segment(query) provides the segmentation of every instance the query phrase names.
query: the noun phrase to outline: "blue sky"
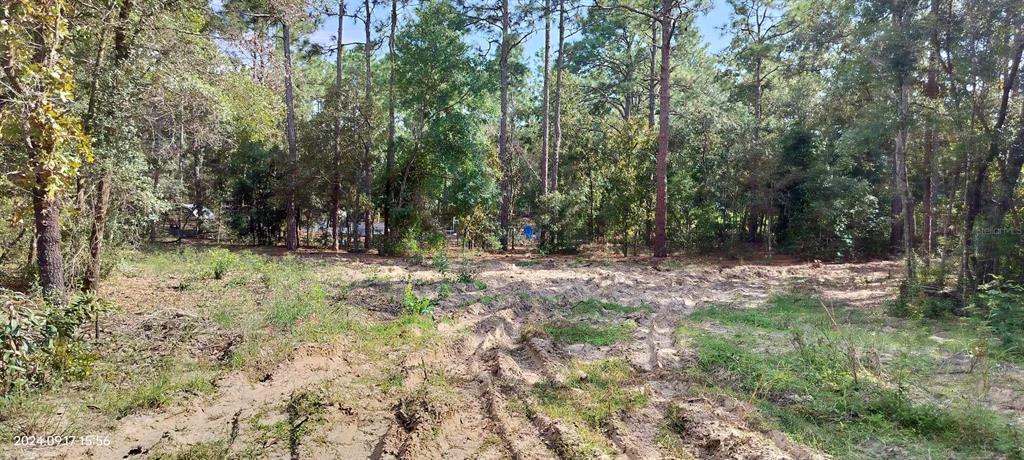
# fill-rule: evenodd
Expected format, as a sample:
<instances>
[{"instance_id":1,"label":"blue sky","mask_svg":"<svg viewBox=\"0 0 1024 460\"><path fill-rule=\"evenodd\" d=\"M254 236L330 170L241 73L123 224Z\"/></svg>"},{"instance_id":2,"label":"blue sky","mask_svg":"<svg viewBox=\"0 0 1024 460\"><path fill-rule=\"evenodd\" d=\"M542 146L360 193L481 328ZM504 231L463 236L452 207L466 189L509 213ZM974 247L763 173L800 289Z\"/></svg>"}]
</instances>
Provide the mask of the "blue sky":
<instances>
[{"instance_id":1,"label":"blue sky","mask_svg":"<svg viewBox=\"0 0 1024 460\"><path fill-rule=\"evenodd\" d=\"M722 51L728 44L729 38L723 35L721 28L728 23L729 16L729 7L725 0L713 0L712 8L706 13L697 18L696 25L709 48L713 52ZM337 28L337 17L330 17L309 37L310 41L332 47ZM346 19L343 40L347 43L363 42L364 38L363 24L352 19ZM540 30L523 43L526 48L526 56L535 61L543 44L543 30ZM375 10L375 21L386 21L390 13L390 4L386 2ZM350 12L361 10L362 0L348 0L348 8Z\"/></svg>"}]
</instances>

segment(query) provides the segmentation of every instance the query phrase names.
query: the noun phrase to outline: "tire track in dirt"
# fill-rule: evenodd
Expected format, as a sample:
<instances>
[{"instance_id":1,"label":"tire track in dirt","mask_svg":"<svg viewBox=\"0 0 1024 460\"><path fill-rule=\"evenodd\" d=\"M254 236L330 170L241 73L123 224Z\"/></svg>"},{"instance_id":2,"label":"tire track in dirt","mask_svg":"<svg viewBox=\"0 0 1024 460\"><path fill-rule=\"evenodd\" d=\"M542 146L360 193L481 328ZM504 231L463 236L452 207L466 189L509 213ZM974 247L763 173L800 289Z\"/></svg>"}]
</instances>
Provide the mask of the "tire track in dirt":
<instances>
[{"instance_id":1,"label":"tire track in dirt","mask_svg":"<svg viewBox=\"0 0 1024 460\"><path fill-rule=\"evenodd\" d=\"M218 389L216 396L211 398L196 398L185 403L183 407L178 406L155 412L131 415L122 419L114 431L106 435L111 441L108 446L69 446L62 449L30 452L36 458L50 458L71 459L144 458L156 450L228 439L233 444L243 434L244 426L241 422L261 410L288 400L291 395L305 387L326 382L350 381L355 368L339 350L317 346L305 346L296 351L289 360L277 366L263 382L253 382L242 372L232 372L215 383Z\"/></svg>"},{"instance_id":2,"label":"tire track in dirt","mask_svg":"<svg viewBox=\"0 0 1024 460\"><path fill-rule=\"evenodd\" d=\"M453 312L459 316L452 327L439 323L439 333L452 339L443 346L411 353L401 361L402 387L398 398L356 381L358 377L379 372L384 362L351 363L344 348L301 347L289 360L275 368L265 382L253 382L237 371L219 380L217 394L153 413L125 417L111 435L111 448L84 448L76 446L41 453L38 458L141 458L154 451L228 438L234 450L253 440L253 428L245 421L267 415L283 417L283 405L296 393L319 384L347 394L345 405L328 408L323 431L286 446L271 446L272 452L285 456L291 451L303 458L513 458L526 459L579 458L583 453L580 435L572 424L541 415L530 389L541 380L564 385L566 365L570 359L624 358L633 365L650 402L644 407L616 414L602 433L618 458L654 458L673 455L658 445L658 432L665 427L668 415L688 417L707 431L686 432L693 440L685 446L697 456L728 458L728 454L707 450L718 432L740 433L736 439L758 439L749 445L775 445L779 450L766 447L764 458L820 458L781 447L792 445L777 433L763 433L727 415L713 415L727 402L687 403L687 385L679 370L690 363L690 356L675 347L673 332L678 320L702 303L756 299L774 286L783 286L791 279L809 278L811 269L766 267L659 271L651 278L651 268L642 266L564 268L542 272L538 277L503 262L485 274L491 295L505 299L502 305L473 304ZM650 305L651 311L635 317L638 327L631 344L582 354L551 342L528 326L552 319L551 304L563 305L586 297ZM825 292L849 289L842 279L847 269L832 270L821 284ZM417 394L441 376L449 381L450 394ZM542 295L557 299L540 303L528 297ZM865 286L857 299L872 300Z\"/></svg>"}]
</instances>

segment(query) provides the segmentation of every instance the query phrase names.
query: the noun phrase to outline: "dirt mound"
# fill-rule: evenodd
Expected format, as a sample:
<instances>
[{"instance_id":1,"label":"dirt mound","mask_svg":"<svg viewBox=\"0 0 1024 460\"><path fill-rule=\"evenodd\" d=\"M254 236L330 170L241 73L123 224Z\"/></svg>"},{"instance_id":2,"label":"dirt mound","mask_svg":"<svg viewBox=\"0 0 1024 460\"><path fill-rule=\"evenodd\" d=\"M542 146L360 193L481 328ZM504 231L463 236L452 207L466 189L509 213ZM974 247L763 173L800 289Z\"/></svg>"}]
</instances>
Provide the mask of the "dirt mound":
<instances>
[{"instance_id":1,"label":"dirt mound","mask_svg":"<svg viewBox=\"0 0 1024 460\"><path fill-rule=\"evenodd\" d=\"M762 432L752 427L746 418L755 410L748 405L729 397L722 396L714 399L696 398L673 402L668 411L670 426L680 437L682 441L698 458L713 459L816 460L830 458L824 455L793 443L783 433L776 431Z\"/></svg>"},{"instance_id":2,"label":"dirt mound","mask_svg":"<svg viewBox=\"0 0 1024 460\"><path fill-rule=\"evenodd\" d=\"M205 362L221 362L227 360L242 340L240 334L224 330L208 319L180 311L161 311L144 318L137 323L124 325L122 330L116 331L116 335L136 339L141 339L141 343L146 344L145 352L149 355L159 357L171 355L184 350L194 359Z\"/></svg>"}]
</instances>

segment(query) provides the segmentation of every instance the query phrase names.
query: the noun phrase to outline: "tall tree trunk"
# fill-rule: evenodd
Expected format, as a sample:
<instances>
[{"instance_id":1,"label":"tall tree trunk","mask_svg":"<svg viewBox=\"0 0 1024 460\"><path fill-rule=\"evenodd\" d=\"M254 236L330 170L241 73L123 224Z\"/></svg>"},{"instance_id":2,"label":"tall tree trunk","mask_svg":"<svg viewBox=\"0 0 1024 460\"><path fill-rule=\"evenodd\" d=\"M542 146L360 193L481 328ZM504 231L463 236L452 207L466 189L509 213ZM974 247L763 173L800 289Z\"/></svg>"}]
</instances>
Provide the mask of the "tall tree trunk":
<instances>
[{"instance_id":1,"label":"tall tree trunk","mask_svg":"<svg viewBox=\"0 0 1024 460\"><path fill-rule=\"evenodd\" d=\"M666 257L668 253L666 229L667 219L667 163L668 157L670 128L669 124L670 106L670 71L672 30L673 26L672 15L673 0L662 0L660 16L661 26L661 43L660 47L661 59L659 85L659 119L658 150L656 162L655 181L655 189L656 201L655 206L654 257Z\"/></svg>"},{"instance_id":2,"label":"tall tree trunk","mask_svg":"<svg viewBox=\"0 0 1024 460\"><path fill-rule=\"evenodd\" d=\"M509 0L501 0L501 22L500 75L500 108L501 112L500 119L498 145L498 154L502 172L500 185L501 193L501 198L499 220L501 234L500 239L501 249L506 252L509 248L510 218L511 195L510 166L508 147L508 125L509 103L508 95L509 79L508 63L510 51L510 23Z\"/></svg>"},{"instance_id":3,"label":"tall tree trunk","mask_svg":"<svg viewBox=\"0 0 1024 460\"><path fill-rule=\"evenodd\" d=\"M391 0L391 15L389 41L388 109L389 115L388 128L387 151L385 177L384 216L384 235L390 235L392 222L392 208L394 200L393 193L393 171L396 154L396 141L395 88L395 69L396 65L395 46L396 33L398 17L397 12L397 0Z\"/></svg>"},{"instance_id":4,"label":"tall tree trunk","mask_svg":"<svg viewBox=\"0 0 1024 460\"><path fill-rule=\"evenodd\" d=\"M559 170L562 141L561 111L562 107L562 89L564 65L565 12L564 0L558 0L559 15L558 20L558 54L556 60L555 94L553 98L554 108L554 119L553 126L554 148L550 174L551 183L550 190L557 193L559 186Z\"/></svg>"},{"instance_id":5,"label":"tall tree trunk","mask_svg":"<svg viewBox=\"0 0 1024 460\"><path fill-rule=\"evenodd\" d=\"M1018 128L1008 153L1008 157L1000 176L999 194L996 198L995 218L991 223L996 228L1001 227L1005 216L1015 207L1015 194L1020 184L1020 179L1024 162L1024 106L1022 106Z\"/></svg>"},{"instance_id":6,"label":"tall tree trunk","mask_svg":"<svg viewBox=\"0 0 1024 460\"><path fill-rule=\"evenodd\" d=\"M995 249L991 245L991 238L983 238L979 252L984 256L980 262L975 251L974 228L977 219L983 210L985 185L988 181L988 169L1001 150L999 139L1007 118L1010 94L1016 82L1024 46L1024 34L1018 34L1010 57L1011 65L1004 78L1000 106L991 134L991 138L987 155L980 161L967 188L963 234L960 283L962 291L965 297L972 295L980 282L984 282L986 277L991 274L992 265L986 259L994 253Z\"/></svg>"},{"instance_id":7,"label":"tall tree trunk","mask_svg":"<svg viewBox=\"0 0 1024 460\"><path fill-rule=\"evenodd\" d=\"M59 219L60 215L60 208L58 198L47 191L48 183L48 175L42 166L35 165L35 185L33 189L33 206L35 225L35 249L40 276L40 283L46 300L56 306L62 306L66 304L66 288L63 267L63 260L60 247L61 235Z\"/></svg>"},{"instance_id":8,"label":"tall tree trunk","mask_svg":"<svg viewBox=\"0 0 1024 460\"><path fill-rule=\"evenodd\" d=\"M909 190L907 157L907 148L910 126L910 94L912 81L910 70L897 70L897 130L894 145L893 161L895 168L896 190L902 205L902 245L906 266L906 279L908 283L916 283L914 244L914 227L913 223L914 215L913 203ZM893 5L892 18L893 26L898 30L904 31L908 29L911 12L909 6L898 1L894 0ZM900 47L910 47L909 43L903 42Z\"/></svg>"},{"instance_id":9,"label":"tall tree trunk","mask_svg":"<svg viewBox=\"0 0 1024 460\"><path fill-rule=\"evenodd\" d=\"M902 211L902 243L906 265L906 279L912 283L916 277L913 246L913 222L914 214L912 202L909 192L906 153L906 149L909 133L910 89L911 83L908 75L900 75L898 89L899 93L898 102L898 126L894 149L894 159L896 164L897 184L897 191L903 204Z\"/></svg>"},{"instance_id":10,"label":"tall tree trunk","mask_svg":"<svg viewBox=\"0 0 1024 460\"><path fill-rule=\"evenodd\" d=\"M935 250L935 240L936 236L935 223L935 210L937 195L938 176L935 162L935 158L938 147L938 138L935 119L927 121L925 137L924 164L926 179L923 201L924 213L922 240L925 257L925 265L930 267L930 260ZM934 102L939 99L938 69L939 27L939 16L940 0L931 0L931 9L930 13L933 24L930 38L932 45L929 54L929 65L926 78L925 89L925 97Z\"/></svg>"},{"instance_id":11,"label":"tall tree trunk","mask_svg":"<svg viewBox=\"0 0 1024 460\"><path fill-rule=\"evenodd\" d=\"M541 149L540 168L541 174L540 183L541 197L547 195L549 191L549 162L550 120L550 53L551 31L551 18L552 0L544 0L544 21L545 25L544 34L543 62L542 93ZM546 225L539 228L539 241L543 243L547 237Z\"/></svg>"},{"instance_id":12,"label":"tall tree trunk","mask_svg":"<svg viewBox=\"0 0 1024 460\"><path fill-rule=\"evenodd\" d=\"M652 128L655 126L657 93L656 89L658 80L657 66L658 44L658 21L651 19L650 63L648 81L648 126ZM653 14L657 17L657 5Z\"/></svg>"},{"instance_id":13,"label":"tall tree trunk","mask_svg":"<svg viewBox=\"0 0 1024 460\"><path fill-rule=\"evenodd\" d=\"M334 88L336 97L335 131L334 146L333 176L331 182L331 208L330 213L332 249L337 252L340 248L340 222L341 188L342 174L341 165L343 153L342 142L342 113L344 109L341 95L343 76L343 60L344 54L343 41L344 19L346 11L345 0L338 0L338 23L336 41L336 67Z\"/></svg>"},{"instance_id":14,"label":"tall tree trunk","mask_svg":"<svg viewBox=\"0 0 1024 460\"><path fill-rule=\"evenodd\" d=\"M547 195L549 188L549 150L550 128L549 118L550 106L549 102L550 98L549 70L550 56L550 32L551 26L550 11L552 6L549 0L545 0L544 18L545 26L545 36L543 52L542 100L541 153L541 195Z\"/></svg>"},{"instance_id":15,"label":"tall tree trunk","mask_svg":"<svg viewBox=\"0 0 1024 460\"><path fill-rule=\"evenodd\" d=\"M90 256L83 282L83 290L95 292L98 288L101 274L101 256L108 205L109 206L111 173L109 169L105 169L101 176L97 186L97 193L95 198L93 220L90 235Z\"/></svg>"},{"instance_id":16,"label":"tall tree trunk","mask_svg":"<svg viewBox=\"0 0 1024 460\"><path fill-rule=\"evenodd\" d=\"M371 246L373 226L371 222L372 210L370 187L372 160L371 156L373 139L373 122L372 118L373 110L372 85L372 54L373 50L371 33L372 27L372 0L365 0L366 13L365 24L365 37L364 54L365 76L364 86L365 96L365 126L366 130L364 142L364 150L361 192L365 201L362 205L363 209L364 235L363 248L368 251Z\"/></svg>"},{"instance_id":17,"label":"tall tree trunk","mask_svg":"<svg viewBox=\"0 0 1024 460\"><path fill-rule=\"evenodd\" d=\"M286 111L286 129L288 164L287 168L289 180L286 186L286 217L287 221L286 238L286 247L289 251L298 249L298 219L296 207L296 196L298 157L296 136L292 74L291 37L289 24L286 20L281 22L282 30L282 40L284 59L285 101Z\"/></svg>"},{"instance_id":18,"label":"tall tree trunk","mask_svg":"<svg viewBox=\"0 0 1024 460\"><path fill-rule=\"evenodd\" d=\"M153 169L152 174L152 189L154 196L157 196L160 181L161 173L159 162L155 162L152 166ZM149 236L150 243L155 243L158 236L158 230L161 220L163 220L159 216L156 220L150 223Z\"/></svg>"},{"instance_id":19,"label":"tall tree trunk","mask_svg":"<svg viewBox=\"0 0 1024 460\"><path fill-rule=\"evenodd\" d=\"M86 273L83 280L83 289L90 291L98 290L100 278L100 270L102 255L102 241L105 231L105 226L107 218L111 174L109 169L105 168L97 183L97 197L93 209L93 219L89 242L90 250ZM118 20L114 35L114 50L112 68L115 72L128 60L130 54L129 33L129 21L134 8L134 0L125 0L118 11ZM103 74L103 50L106 34L105 28L101 33L100 46L96 59L94 71L96 72L90 91L89 105L84 128L87 133L92 130L98 99L96 92L97 88L96 79ZM111 86L115 88L118 83L116 77ZM109 114L111 109L106 110Z\"/></svg>"}]
</instances>

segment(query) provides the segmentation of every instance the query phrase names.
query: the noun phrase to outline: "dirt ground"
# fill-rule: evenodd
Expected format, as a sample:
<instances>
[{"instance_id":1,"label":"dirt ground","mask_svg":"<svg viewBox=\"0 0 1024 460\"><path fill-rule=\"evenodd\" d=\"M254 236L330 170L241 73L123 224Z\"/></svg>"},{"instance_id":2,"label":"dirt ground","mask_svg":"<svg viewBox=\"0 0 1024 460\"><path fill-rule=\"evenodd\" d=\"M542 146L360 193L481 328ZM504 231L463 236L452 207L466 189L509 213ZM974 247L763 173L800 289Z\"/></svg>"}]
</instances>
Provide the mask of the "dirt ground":
<instances>
[{"instance_id":1,"label":"dirt ground","mask_svg":"<svg viewBox=\"0 0 1024 460\"><path fill-rule=\"evenodd\" d=\"M747 403L730 398L691 397L684 370L693 363L692 352L676 348L672 333L679 320L703 305L729 303L757 309L772 292L797 288L861 308L875 308L895 294L899 264L885 261L850 264L826 264L785 261L769 264L672 259L656 263L648 259L531 258L486 256L469 259L463 268L487 288L458 283L432 314L438 321L436 336L428 346L364 349L344 337L325 343L297 345L288 358L257 379L243 369L226 370L215 380L213 392L167 406L128 415L97 431L111 441L107 446L68 445L24 448L7 453L13 458L146 458L208 446L234 453L247 452L261 458L658 458L825 458L821 453L792 442L781 432L763 429L748 420ZM204 301L204 292L175 290L175 280L119 275L107 285L106 295L123 307L123 311L103 321L103 329L114 336L99 346L117 346L119 336L145 337L152 347L140 352L159 355L162 341L187 345L195 355L221 360L240 338L219 329L192 307ZM611 358L626 360L634 372L627 385L644 395L646 404L614 415L596 439L567 422L546 415L529 389L539 383L586 379L573 364ZM397 259L308 253L304 258L321 259L315 273L321 279L347 286L338 300L364 310L371 321L387 322L399 316L401 292L410 281L422 296L435 292L443 276L436 270ZM539 326L555 320L572 321L567 312L575 302L588 298L650 307L621 315L637 324L630 339L606 346L557 344ZM676 423L676 437L668 443L664 436L667 423ZM585 450L588 445L607 446L597 450Z\"/></svg>"}]
</instances>

